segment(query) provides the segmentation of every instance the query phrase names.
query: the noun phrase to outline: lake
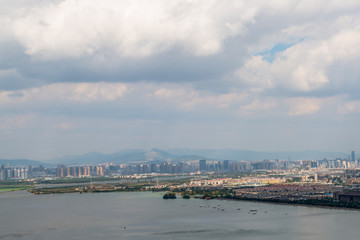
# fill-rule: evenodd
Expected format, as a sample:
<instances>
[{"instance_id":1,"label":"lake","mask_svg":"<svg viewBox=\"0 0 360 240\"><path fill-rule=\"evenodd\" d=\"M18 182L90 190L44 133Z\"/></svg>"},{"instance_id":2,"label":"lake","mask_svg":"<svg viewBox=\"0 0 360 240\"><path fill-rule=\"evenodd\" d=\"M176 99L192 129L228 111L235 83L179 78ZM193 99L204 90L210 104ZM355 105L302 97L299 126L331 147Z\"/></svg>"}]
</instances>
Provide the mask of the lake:
<instances>
[{"instance_id":1,"label":"lake","mask_svg":"<svg viewBox=\"0 0 360 240\"><path fill-rule=\"evenodd\" d=\"M360 234L359 224L360 216L360 211L356 211L261 203L241 201L187 199L162 200L163 193L141 192L94 193L90 194L33 195L25 191L0 193L0 239L19 239L23 240L32 239L36 240L45 239L57 240L70 239L88 240L127 239L132 240L179 239L242 239L246 240L265 239L273 240L306 239L327 240L334 239L357 239ZM250 210L257 210L256 214L250 213Z\"/></svg>"}]
</instances>

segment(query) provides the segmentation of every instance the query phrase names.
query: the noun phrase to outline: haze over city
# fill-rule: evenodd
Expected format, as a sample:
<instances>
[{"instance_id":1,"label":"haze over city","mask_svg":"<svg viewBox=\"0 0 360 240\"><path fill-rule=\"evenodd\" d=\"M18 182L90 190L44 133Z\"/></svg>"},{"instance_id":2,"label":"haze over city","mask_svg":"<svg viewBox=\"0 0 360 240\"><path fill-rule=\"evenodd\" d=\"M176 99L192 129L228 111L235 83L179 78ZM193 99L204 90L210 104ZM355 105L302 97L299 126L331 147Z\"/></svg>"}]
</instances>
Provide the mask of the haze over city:
<instances>
[{"instance_id":1,"label":"haze over city","mask_svg":"<svg viewBox=\"0 0 360 240\"><path fill-rule=\"evenodd\" d=\"M47 159L72 154L82 154L94 151L112 153L122 149L180 148L231 149L242 149L260 151L291 151L314 150L342 152L360 151L358 142L360 105L359 93L360 59L360 2L355 0L281 1L150 1L50 0L46 1L20 0L0 0L0 153L0 158L20 158Z\"/></svg>"}]
</instances>

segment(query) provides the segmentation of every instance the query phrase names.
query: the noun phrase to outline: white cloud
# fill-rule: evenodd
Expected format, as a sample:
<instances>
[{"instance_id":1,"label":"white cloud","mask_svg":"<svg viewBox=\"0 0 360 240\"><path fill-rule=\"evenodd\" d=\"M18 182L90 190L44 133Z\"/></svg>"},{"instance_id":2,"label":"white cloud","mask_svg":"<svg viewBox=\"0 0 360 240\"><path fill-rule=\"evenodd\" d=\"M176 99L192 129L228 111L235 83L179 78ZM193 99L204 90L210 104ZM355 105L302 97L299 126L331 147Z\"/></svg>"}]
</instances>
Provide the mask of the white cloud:
<instances>
[{"instance_id":1,"label":"white cloud","mask_svg":"<svg viewBox=\"0 0 360 240\"><path fill-rule=\"evenodd\" d=\"M297 11L300 11L308 14L312 14L317 13L320 11L328 12L339 11L346 9L350 9L356 7L360 5L358 1L356 0L346 0L340 1L336 0L318 1L306 0L302 0L304 1L298 1L296 8Z\"/></svg>"},{"instance_id":2,"label":"white cloud","mask_svg":"<svg viewBox=\"0 0 360 240\"><path fill-rule=\"evenodd\" d=\"M235 73L243 82L251 86L255 86L265 88L283 88L300 91L310 91L324 87L329 83L328 69L333 65L340 62L344 62L356 59L360 59L360 24L351 29L344 29L329 37L324 39L307 39L283 51L276 54L272 63L265 60L260 56L254 56L247 61L242 67L238 69Z\"/></svg>"},{"instance_id":3,"label":"white cloud","mask_svg":"<svg viewBox=\"0 0 360 240\"><path fill-rule=\"evenodd\" d=\"M74 109L88 105L91 112L93 103L111 104L109 109L113 109L115 105L118 109L146 109L150 112L180 112L184 114L186 112L201 112L216 116L220 112L224 115L232 115L239 112L240 116L250 116L256 118L262 118L266 115L293 116L309 115L318 113L323 107L327 107L327 112L331 112L334 107L338 107L340 113L345 113L357 111L359 104L355 101L348 101L346 96L341 95L332 97L286 97L288 98L264 96L256 89L252 90L235 91L224 93L216 93L203 90L196 90L191 85L143 83L107 83L103 82L95 83L59 83L47 85L42 87L11 91L6 91L0 92L0 109L21 109L27 106L29 112L33 111L40 113L45 109L50 109L55 106L58 108L67 108L70 103ZM53 127L65 129L73 127L67 121L57 122Z\"/></svg>"},{"instance_id":4,"label":"white cloud","mask_svg":"<svg viewBox=\"0 0 360 240\"><path fill-rule=\"evenodd\" d=\"M0 104L14 104L28 102L37 102L44 101L45 103L48 101L81 102L89 103L97 101L110 101L122 98L128 89L126 84L120 83L108 83L104 82L92 83L60 83L52 84L44 86L37 88L33 88L16 91L6 91L0 92Z\"/></svg>"},{"instance_id":5,"label":"white cloud","mask_svg":"<svg viewBox=\"0 0 360 240\"><path fill-rule=\"evenodd\" d=\"M269 98L258 98L254 100L248 104L241 106L239 110L240 114L243 115L259 117L260 116L264 116L264 113L268 113L274 109L279 106L278 100L275 98L270 97L272 98L267 97Z\"/></svg>"},{"instance_id":6,"label":"white cloud","mask_svg":"<svg viewBox=\"0 0 360 240\"><path fill-rule=\"evenodd\" d=\"M190 87L185 88L180 86L173 86L171 87L163 87L158 89L154 91L153 96L156 98L163 99L167 100L167 103L173 104L181 109L186 110L191 110L195 108L195 107L200 108L206 107L222 109L220 108L228 108L232 106L237 105L241 103L250 96L247 92L232 92L224 94L213 94L199 91L195 90Z\"/></svg>"},{"instance_id":7,"label":"white cloud","mask_svg":"<svg viewBox=\"0 0 360 240\"><path fill-rule=\"evenodd\" d=\"M290 110L288 114L289 116L293 116L310 115L317 113L320 109L324 101L324 99L314 98L294 98L288 100L290 106Z\"/></svg>"},{"instance_id":8,"label":"white cloud","mask_svg":"<svg viewBox=\"0 0 360 240\"><path fill-rule=\"evenodd\" d=\"M43 4L36 8L29 9L22 18L18 18L14 21L15 35L26 48L26 53L32 56L49 59L65 57L78 57L99 54L110 54L115 51L119 56L140 58L156 54L180 46L195 55L204 56L217 53L222 49L223 41L228 38L242 33L245 29L244 24L251 22L256 12L256 7L243 1L229 1L225 4L219 1L169 1L161 0L149 1L143 0L123 1L111 0L107 1L95 0L65 0L57 3Z\"/></svg>"},{"instance_id":9,"label":"white cloud","mask_svg":"<svg viewBox=\"0 0 360 240\"><path fill-rule=\"evenodd\" d=\"M50 106L54 103L60 104L79 103L82 105L86 104L115 102L120 105L129 107L134 106L146 106L149 108L170 108L175 110L188 111L196 109L226 109L243 103L250 95L249 91L219 94L196 90L190 85L186 86L177 84L132 83L125 84L123 83L110 83L104 82L92 83L85 82L81 83L58 83L47 85L41 87L10 91L4 91L0 92L0 103L1 107L18 106L22 107L26 104L32 106L39 104L43 106Z\"/></svg>"}]
</instances>

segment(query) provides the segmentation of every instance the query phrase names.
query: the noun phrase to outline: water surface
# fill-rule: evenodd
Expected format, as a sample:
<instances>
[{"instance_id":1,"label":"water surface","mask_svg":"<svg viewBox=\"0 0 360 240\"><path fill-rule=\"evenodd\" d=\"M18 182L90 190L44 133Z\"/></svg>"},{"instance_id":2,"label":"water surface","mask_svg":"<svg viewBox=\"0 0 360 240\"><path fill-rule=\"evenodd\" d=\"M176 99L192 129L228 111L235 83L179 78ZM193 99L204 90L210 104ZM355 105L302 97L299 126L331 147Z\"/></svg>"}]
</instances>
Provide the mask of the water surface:
<instances>
[{"instance_id":1,"label":"water surface","mask_svg":"<svg viewBox=\"0 0 360 240\"><path fill-rule=\"evenodd\" d=\"M200 240L205 239L267 239L271 240L306 239L329 240L334 239L358 239L360 232L359 227L360 211L355 211L262 203L238 201L187 199L162 200L163 193L139 192L106 193L49 195L33 195L24 191L18 192L0 193L0 239L35 239L50 239L54 240L73 239L101 240L114 239L152 240L159 239L196 239ZM257 210L256 214L249 213L250 210Z\"/></svg>"}]
</instances>

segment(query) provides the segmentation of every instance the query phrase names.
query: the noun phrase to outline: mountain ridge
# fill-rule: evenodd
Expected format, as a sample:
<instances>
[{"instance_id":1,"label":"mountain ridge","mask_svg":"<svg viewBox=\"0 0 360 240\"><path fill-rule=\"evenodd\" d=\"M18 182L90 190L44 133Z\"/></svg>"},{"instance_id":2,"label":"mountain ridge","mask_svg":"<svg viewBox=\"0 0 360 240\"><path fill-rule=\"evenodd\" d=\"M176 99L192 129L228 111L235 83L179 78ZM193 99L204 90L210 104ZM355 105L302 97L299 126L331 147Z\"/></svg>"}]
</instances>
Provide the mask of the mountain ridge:
<instances>
[{"instance_id":1,"label":"mountain ridge","mask_svg":"<svg viewBox=\"0 0 360 240\"><path fill-rule=\"evenodd\" d=\"M229 149L199 149L177 148L167 149L167 152L174 154L182 154L186 152L188 154L202 155L210 158L231 160L238 161L258 161L266 159L270 159L305 160L317 160L325 158L331 158L329 159L338 158L347 158L348 154L340 152L318 151L314 150L294 151L273 151L275 152L267 151L253 151L249 150Z\"/></svg>"},{"instance_id":2,"label":"mountain ridge","mask_svg":"<svg viewBox=\"0 0 360 240\"><path fill-rule=\"evenodd\" d=\"M326 158L332 159L339 158L347 158L349 154L338 152L316 151L312 150L304 151L286 151L268 152L232 149L201 149L175 148L164 150L157 148L150 149L152 150L130 149L122 150L108 154L95 151L83 154L75 155L68 155L61 157L51 159L47 161L40 161L25 159L15 159L11 160L7 159L0 159L0 165L34 165L55 166L58 164L77 165L100 164L108 162L112 162L116 164L133 163L143 163L147 162L156 163L167 161L177 162L178 161L191 161L203 159L210 160L221 160L244 161L258 161L266 159L309 160L318 160Z\"/></svg>"}]
</instances>

